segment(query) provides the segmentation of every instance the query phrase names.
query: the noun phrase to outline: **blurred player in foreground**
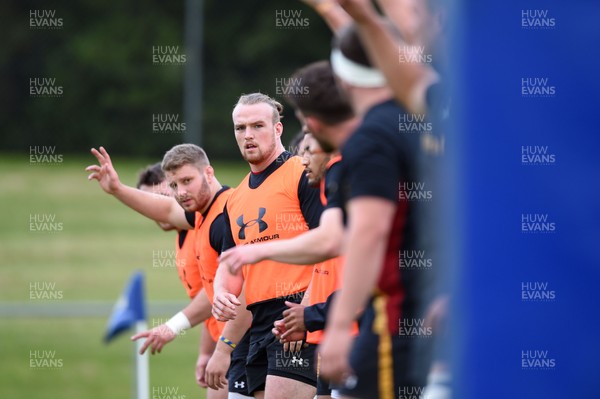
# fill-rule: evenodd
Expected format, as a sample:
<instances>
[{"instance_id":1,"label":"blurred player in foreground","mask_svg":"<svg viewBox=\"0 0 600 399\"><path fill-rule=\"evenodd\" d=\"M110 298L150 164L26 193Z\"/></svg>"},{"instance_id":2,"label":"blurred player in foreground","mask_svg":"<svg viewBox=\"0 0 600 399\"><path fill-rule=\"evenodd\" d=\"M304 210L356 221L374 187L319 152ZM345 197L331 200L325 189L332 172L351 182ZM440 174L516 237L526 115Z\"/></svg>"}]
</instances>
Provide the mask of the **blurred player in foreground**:
<instances>
[{"instance_id":1,"label":"blurred player in foreground","mask_svg":"<svg viewBox=\"0 0 600 399\"><path fill-rule=\"evenodd\" d=\"M451 395L451 376L449 356L449 327L445 327L451 295L451 288L448 283L452 266L444 251L445 232L449 232L447 217L442 210L441 198L447 198L453 188L447 185L446 168L442 167L445 143L452 116L451 80L447 76L450 58L447 42L452 24L450 20L449 1L443 0L409 1L381 0L377 1L384 13L402 33L401 37L395 35L387 22L374 8L371 0L339 0L340 4L357 25L366 49L375 64L383 73L396 99L415 117L423 119L433 127L430 131L420 133L422 146L428 157L428 178L423 180L436 194L430 203L430 220L426 223L431 242L428 257L436 266L435 298L427 311L426 324L435 331L436 351L425 395L427 399L448 399ZM396 3L395 7L387 7L386 3Z\"/></svg>"},{"instance_id":2,"label":"blurred player in foreground","mask_svg":"<svg viewBox=\"0 0 600 399\"><path fill-rule=\"evenodd\" d=\"M421 249L419 212L420 204L408 201L402 193L405 183L420 182L421 149L418 135L403 135L398 130L398 119L407 113L393 101L393 94L380 71L373 67L360 42L355 28L350 27L339 34L331 56L332 68L358 117L362 117L362 123L342 147L341 195L347 219L344 257L345 261L342 288L334 299L323 342L319 350L322 356L322 372L325 378L344 383L341 393L346 397L365 398L395 398L401 390L420 391L425 385L427 361L423 370L418 369L416 359L421 357L421 344L413 337L402 336L401 325L422 319L425 306L422 293L424 277L419 271L401 269L399 260L404 252ZM353 340L350 328L357 312L364 307L359 336Z\"/></svg>"}]
</instances>

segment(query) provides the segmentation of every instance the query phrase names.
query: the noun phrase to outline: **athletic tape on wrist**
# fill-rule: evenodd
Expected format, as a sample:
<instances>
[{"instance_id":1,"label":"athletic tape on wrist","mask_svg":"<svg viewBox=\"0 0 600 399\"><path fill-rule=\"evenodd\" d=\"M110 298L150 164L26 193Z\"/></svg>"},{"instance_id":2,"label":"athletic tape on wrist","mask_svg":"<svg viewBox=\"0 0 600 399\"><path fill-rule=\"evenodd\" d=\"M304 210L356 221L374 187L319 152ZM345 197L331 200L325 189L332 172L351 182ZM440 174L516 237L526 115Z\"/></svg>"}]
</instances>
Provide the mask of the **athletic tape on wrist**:
<instances>
[{"instance_id":1,"label":"athletic tape on wrist","mask_svg":"<svg viewBox=\"0 0 600 399\"><path fill-rule=\"evenodd\" d=\"M187 329L191 328L191 324L188 319L183 312L179 312L164 324L176 335Z\"/></svg>"}]
</instances>

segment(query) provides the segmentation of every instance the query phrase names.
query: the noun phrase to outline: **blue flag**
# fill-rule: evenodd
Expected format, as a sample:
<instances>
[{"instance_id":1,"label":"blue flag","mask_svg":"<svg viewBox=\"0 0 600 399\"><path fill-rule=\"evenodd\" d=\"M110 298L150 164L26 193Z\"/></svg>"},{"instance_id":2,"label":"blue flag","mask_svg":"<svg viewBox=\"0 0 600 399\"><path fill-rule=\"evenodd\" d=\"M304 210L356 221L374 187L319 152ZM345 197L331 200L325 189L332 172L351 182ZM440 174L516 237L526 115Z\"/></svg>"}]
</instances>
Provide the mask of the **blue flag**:
<instances>
[{"instance_id":1,"label":"blue flag","mask_svg":"<svg viewBox=\"0 0 600 399\"><path fill-rule=\"evenodd\" d=\"M107 343L122 332L128 329L138 321L142 321L146 319L145 302L143 284L143 272L136 272L131 278L126 289L117 302L114 307L110 318L104 340Z\"/></svg>"}]
</instances>

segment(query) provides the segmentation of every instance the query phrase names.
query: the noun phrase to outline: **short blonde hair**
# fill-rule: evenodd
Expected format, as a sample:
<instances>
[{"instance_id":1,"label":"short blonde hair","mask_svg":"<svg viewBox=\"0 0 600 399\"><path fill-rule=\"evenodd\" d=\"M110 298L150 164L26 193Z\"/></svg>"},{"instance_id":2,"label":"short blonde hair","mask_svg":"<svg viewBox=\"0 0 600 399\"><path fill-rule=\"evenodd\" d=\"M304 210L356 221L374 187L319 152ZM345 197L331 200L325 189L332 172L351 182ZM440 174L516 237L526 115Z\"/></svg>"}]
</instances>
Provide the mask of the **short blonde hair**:
<instances>
[{"instance_id":1,"label":"short blonde hair","mask_svg":"<svg viewBox=\"0 0 600 399\"><path fill-rule=\"evenodd\" d=\"M234 108L240 105L252 105L256 104L263 103L267 104L273 108L273 124L279 123L283 115L283 105L277 101L265 94L258 92L256 93L244 94L240 96Z\"/></svg>"},{"instance_id":2,"label":"short blonde hair","mask_svg":"<svg viewBox=\"0 0 600 399\"><path fill-rule=\"evenodd\" d=\"M181 144L175 146L165 153L161 166L164 172L170 172L176 170L185 165L194 165L199 170L211 164L204 150L199 146L192 144Z\"/></svg>"}]
</instances>

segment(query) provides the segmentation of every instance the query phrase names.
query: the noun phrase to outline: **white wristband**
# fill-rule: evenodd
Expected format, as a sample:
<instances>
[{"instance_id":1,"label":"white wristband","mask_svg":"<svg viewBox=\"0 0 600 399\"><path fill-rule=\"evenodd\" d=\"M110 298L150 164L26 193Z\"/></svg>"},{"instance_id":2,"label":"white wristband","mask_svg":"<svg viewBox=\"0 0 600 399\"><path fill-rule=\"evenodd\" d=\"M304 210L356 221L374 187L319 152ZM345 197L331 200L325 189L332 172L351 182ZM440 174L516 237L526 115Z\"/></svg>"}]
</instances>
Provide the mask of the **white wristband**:
<instances>
[{"instance_id":1,"label":"white wristband","mask_svg":"<svg viewBox=\"0 0 600 399\"><path fill-rule=\"evenodd\" d=\"M188 319L183 312L179 312L165 323L165 324L173 333L177 335L183 331L191 328L191 324Z\"/></svg>"}]
</instances>

